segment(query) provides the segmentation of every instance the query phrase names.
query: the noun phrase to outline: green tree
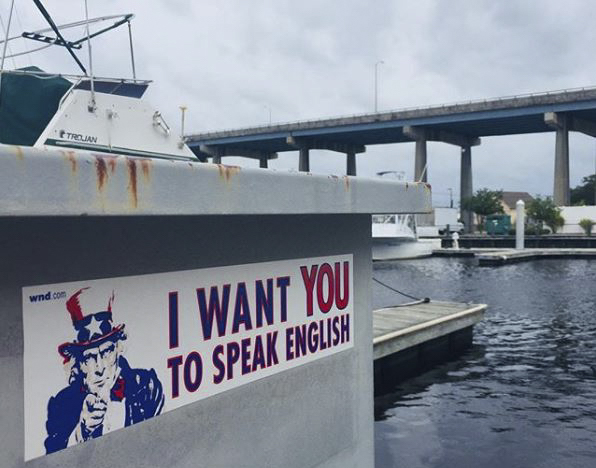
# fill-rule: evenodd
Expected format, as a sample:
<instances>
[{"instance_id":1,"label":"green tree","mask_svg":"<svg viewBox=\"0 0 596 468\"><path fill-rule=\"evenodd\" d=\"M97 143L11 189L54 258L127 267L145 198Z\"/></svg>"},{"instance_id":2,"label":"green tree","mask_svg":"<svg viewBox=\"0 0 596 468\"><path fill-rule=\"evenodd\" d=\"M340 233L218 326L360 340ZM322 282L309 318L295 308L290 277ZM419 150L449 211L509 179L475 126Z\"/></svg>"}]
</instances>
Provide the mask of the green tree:
<instances>
[{"instance_id":1,"label":"green tree","mask_svg":"<svg viewBox=\"0 0 596 468\"><path fill-rule=\"evenodd\" d=\"M595 199L596 183L596 174L592 174L592 175L584 177L581 184L576 187L571 189L571 205L596 205Z\"/></svg>"},{"instance_id":2,"label":"green tree","mask_svg":"<svg viewBox=\"0 0 596 468\"><path fill-rule=\"evenodd\" d=\"M542 197L538 195L528 203L526 210L529 218L531 218L537 225L537 232L539 233L543 230L543 225L546 224L554 232L564 225L564 220L561 214L561 209L555 205L551 197L542 198Z\"/></svg>"},{"instance_id":3,"label":"green tree","mask_svg":"<svg viewBox=\"0 0 596 468\"><path fill-rule=\"evenodd\" d=\"M474 212L479 218L478 228L482 232L484 225L484 218L489 215L500 213L503 213L503 208L501 202L503 190L495 191L489 190L488 188L484 188L476 191L476 192L473 196L464 198L460 208Z\"/></svg>"}]
</instances>

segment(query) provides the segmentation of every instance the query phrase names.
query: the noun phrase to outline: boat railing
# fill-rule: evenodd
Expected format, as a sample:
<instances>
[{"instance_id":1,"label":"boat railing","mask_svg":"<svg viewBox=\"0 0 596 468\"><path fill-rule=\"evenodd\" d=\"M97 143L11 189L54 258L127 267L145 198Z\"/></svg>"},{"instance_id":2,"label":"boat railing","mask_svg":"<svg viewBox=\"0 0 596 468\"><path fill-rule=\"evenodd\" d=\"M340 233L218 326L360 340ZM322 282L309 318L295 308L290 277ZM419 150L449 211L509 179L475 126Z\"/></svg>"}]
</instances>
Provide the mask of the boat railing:
<instances>
[{"instance_id":1,"label":"boat railing","mask_svg":"<svg viewBox=\"0 0 596 468\"><path fill-rule=\"evenodd\" d=\"M68 90L61 98L58 105L58 109L61 109L63 104L66 99L72 92L75 88L81 81L81 79L79 79L75 82L74 82Z\"/></svg>"}]
</instances>

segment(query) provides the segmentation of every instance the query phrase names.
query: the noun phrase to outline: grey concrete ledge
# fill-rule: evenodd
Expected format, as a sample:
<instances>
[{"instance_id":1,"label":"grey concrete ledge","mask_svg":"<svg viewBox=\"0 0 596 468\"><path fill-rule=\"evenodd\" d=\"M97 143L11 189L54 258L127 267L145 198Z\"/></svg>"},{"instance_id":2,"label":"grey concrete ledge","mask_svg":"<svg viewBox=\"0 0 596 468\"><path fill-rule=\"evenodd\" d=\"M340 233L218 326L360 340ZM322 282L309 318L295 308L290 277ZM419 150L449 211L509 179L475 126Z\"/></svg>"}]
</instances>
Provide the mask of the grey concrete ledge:
<instances>
[{"instance_id":1,"label":"grey concrete ledge","mask_svg":"<svg viewBox=\"0 0 596 468\"><path fill-rule=\"evenodd\" d=\"M423 213L431 210L431 192L428 184L344 176L313 175L309 173L286 172L171 160L147 159L82 152L56 150L46 151L25 147L0 145L0 216L121 215L247 215L403 213Z\"/></svg>"}]
</instances>

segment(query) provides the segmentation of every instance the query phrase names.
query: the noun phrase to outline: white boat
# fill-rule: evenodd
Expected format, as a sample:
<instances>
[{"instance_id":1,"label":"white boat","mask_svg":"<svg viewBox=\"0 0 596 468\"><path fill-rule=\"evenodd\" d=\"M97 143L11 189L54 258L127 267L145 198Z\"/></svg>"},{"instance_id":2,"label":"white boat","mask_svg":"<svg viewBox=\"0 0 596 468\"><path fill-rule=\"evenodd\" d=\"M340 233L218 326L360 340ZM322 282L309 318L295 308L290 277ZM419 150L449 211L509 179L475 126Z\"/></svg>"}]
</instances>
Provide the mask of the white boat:
<instances>
[{"instance_id":1,"label":"white boat","mask_svg":"<svg viewBox=\"0 0 596 468\"><path fill-rule=\"evenodd\" d=\"M431 256L434 248L440 248L440 239L438 243L433 239L419 239L417 233L415 215L411 214L387 214L383 215L373 215L372 220L372 254L373 260L384 260L407 259L426 257ZM386 171L377 174L381 177L391 178L402 180L404 174L393 171Z\"/></svg>"},{"instance_id":2,"label":"white boat","mask_svg":"<svg viewBox=\"0 0 596 468\"><path fill-rule=\"evenodd\" d=\"M415 216L410 214L393 214L391 215L374 215L372 225L372 236L373 240L372 249L372 254L373 260L383 260L406 259L426 257L432 255L433 248L437 248L432 240L418 239L416 231Z\"/></svg>"},{"instance_id":3,"label":"white boat","mask_svg":"<svg viewBox=\"0 0 596 468\"><path fill-rule=\"evenodd\" d=\"M4 40L0 40L1 63L0 70L0 143L35 147L41 149L58 148L71 151L81 150L130 157L196 160L196 157L186 144L183 135L185 108L181 107L182 115L182 132L176 136L159 111L155 110L142 98L151 81L136 79L132 38L129 33L132 70L132 78L99 78L94 76L92 68L91 39L112 29L128 25L130 34L130 24L133 14L100 17L57 26L39 0L35 0L36 5L49 25L47 28L20 34L10 37L8 31ZM38 44L29 53L51 47L62 48L71 55L83 73L82 75L47 73L35 67L12 70L3 69L6 59L7 43L25 38ZM88 65L84 65L75 52L85 44L89 47ZM76 40L67 40L61 33L66 30L70 32L77 29L82 30ZM13 57L26 53L13 53Z\"/></svg>"}]
</instances>

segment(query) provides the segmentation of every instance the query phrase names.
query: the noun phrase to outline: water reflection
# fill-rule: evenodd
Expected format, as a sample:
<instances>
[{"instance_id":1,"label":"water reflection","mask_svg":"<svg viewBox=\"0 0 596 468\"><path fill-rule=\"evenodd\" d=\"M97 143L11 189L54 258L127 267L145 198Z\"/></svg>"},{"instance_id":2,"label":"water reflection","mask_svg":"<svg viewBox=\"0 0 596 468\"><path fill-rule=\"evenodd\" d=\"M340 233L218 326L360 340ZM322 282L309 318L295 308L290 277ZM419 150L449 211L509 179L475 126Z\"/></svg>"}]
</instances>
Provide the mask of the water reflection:
<instances>
[{"instance_id":1,"label":"water reflection","mask_svg":"<svg viewBox=\"0 0 596 468\"><path fill-rule=\"evenodd\" d=\"M416 378L402 383L390 393L375 400L375 447L378 467L446 467L450 466L515 467L596 467L596 304L596 263L582 260L544 260L494 268L479 268L470 260L432 258L425 260L375 264L373 276L408 293L443 300L482 302L490 304L485 320L476 327L474 345L467 353ZM375 308L390 305L400 301L395 294L375 284L373 294Z\"/></svg>"}]
</instances>

